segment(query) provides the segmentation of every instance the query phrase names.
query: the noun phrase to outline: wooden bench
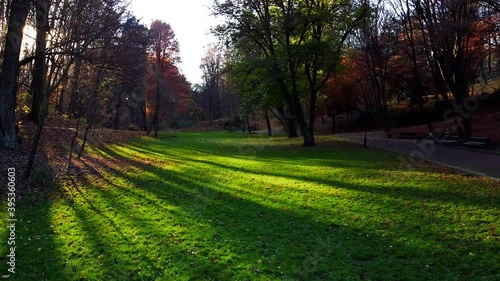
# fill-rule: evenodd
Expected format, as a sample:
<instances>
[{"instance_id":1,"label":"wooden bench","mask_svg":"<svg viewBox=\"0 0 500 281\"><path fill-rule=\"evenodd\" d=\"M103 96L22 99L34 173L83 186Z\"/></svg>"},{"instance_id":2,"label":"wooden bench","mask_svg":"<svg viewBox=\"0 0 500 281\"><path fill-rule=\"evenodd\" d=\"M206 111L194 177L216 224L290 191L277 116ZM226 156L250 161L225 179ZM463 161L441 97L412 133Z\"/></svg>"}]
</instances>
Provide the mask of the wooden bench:
<instances>
[{"instance_id":1,"label":"wooden bench","mask_svg":"<svg viewBox=\"0 0 500 281\"><path fill-rule=\"evenodd\" d=\"M485 137L471 137L471 138L464 142L463 145L463 146L471 148L488 149L492 148L491 147L491 143L489 139Z\"/></svg>"}]
</instances>

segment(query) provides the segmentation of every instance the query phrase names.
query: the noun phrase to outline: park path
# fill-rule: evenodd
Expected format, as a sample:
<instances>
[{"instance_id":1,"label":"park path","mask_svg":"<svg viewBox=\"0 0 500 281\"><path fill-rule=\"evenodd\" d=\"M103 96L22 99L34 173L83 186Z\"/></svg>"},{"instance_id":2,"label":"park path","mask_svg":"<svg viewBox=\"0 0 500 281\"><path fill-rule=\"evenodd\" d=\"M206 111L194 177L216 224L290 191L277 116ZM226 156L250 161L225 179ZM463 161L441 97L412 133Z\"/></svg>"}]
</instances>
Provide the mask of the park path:
<instances>
[{"instance_id":1,"label":"park path","mask_svg":"<svg viewBox=\"0 0 500 281\"><path fill-rule=\"evenodd\" d=\"M415 140L389 139L385 138L381 132L372 132L368 133L367 142L368 147L372 147L397 152L407 156L405 161L408 163L415 160L409 155L418 156L422 156L426 160L450 167L458 169L471 174L489 177L494 179L500 181L500 153L487 151L482 151L470 150L437 146L431 141L427 140L422 142L426 145L417 145ZM347 133L338 135L339 138L346 141L363 144L364 133Z\"/></svg>"}]
</instances>

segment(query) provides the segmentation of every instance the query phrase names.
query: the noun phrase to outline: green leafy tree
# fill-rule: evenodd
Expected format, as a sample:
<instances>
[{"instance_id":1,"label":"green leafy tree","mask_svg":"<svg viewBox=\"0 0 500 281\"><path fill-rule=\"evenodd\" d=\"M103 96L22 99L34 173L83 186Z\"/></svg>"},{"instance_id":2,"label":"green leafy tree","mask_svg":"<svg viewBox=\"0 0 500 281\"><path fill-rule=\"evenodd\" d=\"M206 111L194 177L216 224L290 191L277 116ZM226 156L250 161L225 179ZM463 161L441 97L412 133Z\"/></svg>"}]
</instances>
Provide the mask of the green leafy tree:
<instances>
[{"instance_id":1,"label":"green leafy tree","mask_svg":"<svg viewBox=\"0 0 500 281\"><path fill-rule=\"evenodd\" d=\"M293 122L297 122L304 140L303 146L315 146L314 133L317 95L321 88L338 66L345 43L366 13L366 9L348 0L334 1L315 0L311 1L297 0L280 1L266 0L252 0L248 1L236 0L214 1L214 10L216 14L225 18L225 24L218 27L216 31L221 37L227 40L235 48L245 50L254 50L252 55L256 55L262 60L254 60L260 64L251 67L264 67L270 72L279 91L277 92L285 102Z\"/></svg>"}]
</instances>

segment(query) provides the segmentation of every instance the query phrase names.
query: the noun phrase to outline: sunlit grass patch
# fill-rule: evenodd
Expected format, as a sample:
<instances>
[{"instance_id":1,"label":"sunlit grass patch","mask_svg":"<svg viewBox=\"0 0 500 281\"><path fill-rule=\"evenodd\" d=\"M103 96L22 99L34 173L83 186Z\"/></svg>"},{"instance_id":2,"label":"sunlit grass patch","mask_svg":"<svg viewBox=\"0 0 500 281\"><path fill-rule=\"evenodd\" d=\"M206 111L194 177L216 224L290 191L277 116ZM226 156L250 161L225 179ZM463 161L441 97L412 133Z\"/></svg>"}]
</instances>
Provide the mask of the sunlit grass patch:
<instances>
[{"instance_id":1,"label":"sunlit grass patch","mask_svg":"<svg viewBox=\"0 0 500 281\"><path fill-rule=\"evenodd\" d=\"M196 134L165 134L158 140L144 138L124 144L95 149L86 163L97 171L81 179L60 183L60 196L34 202L27 202L20 208L19 257L17 280L369 280L495 280L499 278L499 185L489 180L466 176L432 165L423 165L420 169L409 171L399 168L396 154L362 148L320 137L318 148L300 148L300 140L222 133ZM7 236L6 230L1 229L2 238Z\"/></svg>"}]
</instances>

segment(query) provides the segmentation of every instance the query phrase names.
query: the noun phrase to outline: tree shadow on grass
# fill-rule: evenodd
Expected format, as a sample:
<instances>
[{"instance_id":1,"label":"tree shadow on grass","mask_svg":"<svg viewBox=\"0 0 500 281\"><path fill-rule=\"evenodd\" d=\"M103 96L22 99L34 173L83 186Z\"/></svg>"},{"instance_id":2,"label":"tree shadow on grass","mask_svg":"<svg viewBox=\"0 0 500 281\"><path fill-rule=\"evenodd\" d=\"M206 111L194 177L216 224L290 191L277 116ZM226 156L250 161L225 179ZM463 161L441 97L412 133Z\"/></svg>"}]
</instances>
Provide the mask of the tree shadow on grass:
<instances>
[{"instance_id":1,"label":"tree shadow on grass","mask_svg":"<svg viewBox=\"0 0 500 281\"><path fill-rule=\"evenodd\" d=\"M301 169L294 165L290 170L276 169L276 168L265 171L225 164L218 162L183 156L170 152L167 148L163 154L160 153L155 149L148 153L148 149L132 145L126 147L139 153L146 153L167 159L175 159L187 162L204 164L222 169L235 171L258 176L264 175L274 177L284 178L313 183L329 186L333 188L341 188L371 194L379 194L397 198L399 197L410 200L439 201L445 203L472 205L490 207L500 202L500 197L495 193L480 193L472 187L468 190L453 190L449 189L445 190L435 188L432 181L428 183L430 186L422 188L400 182L396 185L387 186L382 183L369 185L352 182L352 183L347 180L337 180L333 178L328 179L301 175L294 169ZM384 179L388 176L387 170L382 168L370 169L363 168L362 164L357 164L358 160L354 160L351 158L348 163L337 159L321 160L321 164L329 168L340 168L345 169L356 168L357 172L349 176L367 176ZM271 166L275 164L273 159L257 157L254 161L259 161L266 165ZM311 159L310 164L314 165L316 159ZM210 159L211 154L207 154L206 159ZM401 172L401 170L395 170L391 173ZM115 151L115 157L121 157ZM332 195L325 192L324 196ZM290 159L285 163L290 165ZM359 160L359 162L366 162L366 160ZM374 165L365 164L370 167Z\"/></svg>"},{"instance_id":2,"label":"tree shadow on grass","mask_svg":"<svg viewBox=\"0 0 500 281\"><path fill-rule=\"evenodd\" d=\"M21 200L16 202L15 219L15 245L11 245L7 245L7 238L10 233L6 231L6 224L2 229L2 244L0 260L0 275L5 278L8 274L7 280L68 280L64 270L65 263L59 258L57 246L54 240L55 234L52 227L51 213L52 207L52 199L60 194L60 185L54 182L44 190L44 193L39 193L25 197ZM15 273L13 274L7 271L10 267L7 263L7 252L15 246Z\"/></svg>"},{"instance_id":3,"label":"tree shadow on grass","mask_svg":"<svg viewBox=\"0 0 500 281\"><path fill-rule=\"evenodd\" d=\"M331 222L341 221L346 218L334 218L329 222L298 212L299 206L282 202L274 203L262 196L258 197L242 193L230 186L215 182L196 174L199 164L217 166L221 164L186 157L180 161L190 162L192 169L179 173L129 159L131 165L157 177L152 180L138 173L124 173L117 167L110 169L114 177L126 179L130 186L126 188L116 187L117 191L96 188L102 199L107 201L119 211L118 216L131 217L132 205L123 203L123 198L133 198L134 202L142 202L147 198L146 216L153 209L168 213L162 206L175 206L179 211L172 215L177 221L137 223L131 228L144 229L156 239L167 237L172 244L167 252L178 259L174 267L181 272L177 277L184 277L188 279L198 279L204 276L221 280L255 280L261 278L292 280L311 280L348 278L371 279L452 280L467 276L471 280L494 276L495 268L485 264L480 264L467 254L452 256L455 252L449 249L432 249L438 245L459 245L466 242L445 236L441 241L429 241L439 236L439 229L430 238L403 223L390 231L402 232L381 237L379 227L376 222L361 224L355 218L348 225ZM490 256L495 250L494 244L475 242L475 250L480 249ZM176 223L181 225L180 229L172 230L174 235L160 231L163 223ZM379 208L388 209L391 202L371 202ZM169 267L162 262L156 262L156 268ZM189 240L182 234L187 231L191 233L193 238ZM219 258L214 248L226 254ZM223 166L219 168L230 170L236 168ZM409 220L420 220L410 214ZM420 194L415 199L429 198ZM310 214L326 210L310 210ZM240 168L239 172L253 173ZM116 152L116 157L124 157ZM363 189L372 189L366 185ZM330 216L335 216L332 209ZM469 247L460 246L465 250Z\"/></svg>"},{"instance_id":4,"label":"tree shadow on grass","mask_svg":"<svg viewBox=\"0 0 500 281\"><path fill-rule=\"evenodd\" d=\"M27 244L20 250L23 259L18 268L31 269L18 276L22 280L298 280L494 280L499 269L495 256L499 249L495 241L471 241L455 237L438 229L415 229L432 223L411 210L433 201L449 204L480 206L485 208L499 199L475 195L471 198L439 191L424 190L414 187L392 188L285 173L276 169L263 173L264 176L282 178L330 186L341 191L355 192L355 196L340 195L346 198L341 206L316 205L305 200L315 194L322 200L328 201L332 195L321 190L308 191L297 189L299 201L274 197L264 191L241 182L236 187L200 171L214 168L220 173L231 172L258 177L257 171L249 168L219 163L206 159L183 156L167 149L163 152L144 148L138 149L137 145L125 147L131 152L117 149L102 148L107 160L89 159L86 164L100 181L87 177L59 191L66 195L55 202L40 202L25 209L22 219L37 223L22 232L22 241ZM174 160L183 164L183 170L173 170L135 158L134 149L147 157L158 157L161 165L168 165ZM397 212L406 213L406 222L389 217L379 222L373 218L387 212L389 216ZM374 209L355 209L361 206L370 206ZM415 206L404 205L414 200Z\"/></svg>"}]
</instances>

